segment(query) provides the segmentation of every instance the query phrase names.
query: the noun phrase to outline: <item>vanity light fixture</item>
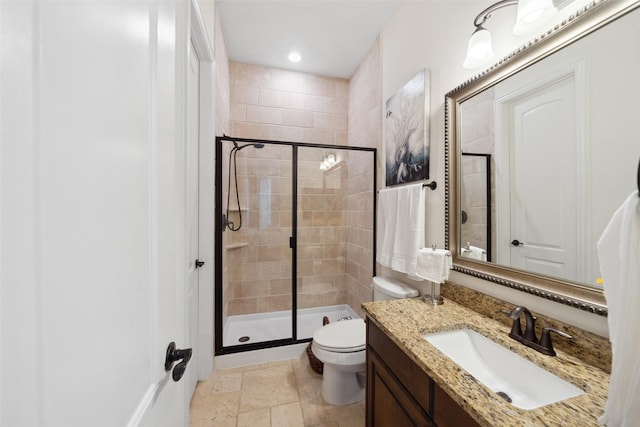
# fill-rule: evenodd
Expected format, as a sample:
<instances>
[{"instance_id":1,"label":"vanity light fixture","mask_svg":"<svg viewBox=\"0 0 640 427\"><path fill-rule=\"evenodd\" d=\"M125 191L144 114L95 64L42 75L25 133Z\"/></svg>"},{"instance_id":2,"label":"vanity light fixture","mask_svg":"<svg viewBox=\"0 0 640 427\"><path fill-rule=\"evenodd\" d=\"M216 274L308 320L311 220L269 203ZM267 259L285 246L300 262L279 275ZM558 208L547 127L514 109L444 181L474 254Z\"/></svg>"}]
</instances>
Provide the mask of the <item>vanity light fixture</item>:
<instances>
[{"instance_id":1,"label":"vanity light fixture","mask_svg":"<svg viewBox=\"0 0 640 427\"><path fill-rule=\"evenodd\" d=\"M299 52L296 51L292 51L288 54L288 58L291 62L296 63L301 61L301 56Z\"/></svg>"},{"instance_id":2,"label":"vanity light fixture","mask_svg":"<svg viewBox=\"0 0 640 427\"><path fill-rule=\"evenodd\" d=\"M491 33L483 26L487 20L491 17L491 13L497 10L508 6L517 5L517 20L513 28L514 35L524 35L530 33L554 16L557 12L552 0L502 0L488 7L478 14L474 20L475 30L469 39L466 58L463 63L464 68L469 69L474 69L488 64L494 55L492 47Z\"/></svg>"},{"instance_id":3,"label":"vanity light fixture","mask_svg":"<svg viewBox=\"0 0 640 427\"><path fill-rule=\"evenodd\" d=\"M513 28L513 33L516 35L524 35L529 34L534 31L558 13L558 9L554 7L552 0L520 0L518 4L516 23Z\"/></svg>"},{"instance_id":4,"label":"vanity light fixture","mask_svg":"<svg viewBox=\"0 0 640 427\"><path fill-rule=\"evenodd\" d=\"M324 171L328 170L335 166L337 163L336 158L334 154L328 154L328 155L324 157L323 161L320 164L320 169Z\"/></svg>"}]
</instances>

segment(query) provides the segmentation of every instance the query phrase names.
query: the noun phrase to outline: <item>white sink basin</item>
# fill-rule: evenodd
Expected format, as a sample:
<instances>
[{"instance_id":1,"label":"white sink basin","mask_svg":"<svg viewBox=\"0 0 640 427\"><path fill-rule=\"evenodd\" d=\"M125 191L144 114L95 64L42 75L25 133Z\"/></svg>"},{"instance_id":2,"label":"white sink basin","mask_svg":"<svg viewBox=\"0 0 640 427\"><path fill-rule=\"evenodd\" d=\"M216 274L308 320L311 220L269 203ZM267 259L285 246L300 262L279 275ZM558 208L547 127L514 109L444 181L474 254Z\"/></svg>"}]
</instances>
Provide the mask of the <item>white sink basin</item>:
<instances>
[{"instance_id":1,"label":"white sink basin","mask_svg":"<svg viewBox=\"0 0 640 427\"><path fill-rule=\"evenodd\" d=\"M423 337L479 381L515 406L525 410L529 410L581 395L585 391L552 374L513 352L480 334L470 329L460 329L440 333L428 334Z\"/></svg>"}]
</instances>

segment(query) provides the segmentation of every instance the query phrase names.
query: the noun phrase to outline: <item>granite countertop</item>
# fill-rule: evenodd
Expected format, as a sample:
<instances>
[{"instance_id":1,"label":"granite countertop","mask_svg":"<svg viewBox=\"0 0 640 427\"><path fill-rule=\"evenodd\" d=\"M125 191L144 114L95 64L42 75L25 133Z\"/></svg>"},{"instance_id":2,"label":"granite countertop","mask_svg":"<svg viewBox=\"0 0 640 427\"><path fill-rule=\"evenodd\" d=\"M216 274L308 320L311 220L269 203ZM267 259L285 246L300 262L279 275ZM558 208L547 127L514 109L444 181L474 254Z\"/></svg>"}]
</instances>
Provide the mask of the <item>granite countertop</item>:
<instances>
[{"instance_id":1,"label":"granite countertop","mask_svg":"<svg viewBox=\"0 0 640 427\"><path fill-rule=\"evenodd\" d=\"M419 297L399 300L369 302L362 305L368 316L372 320L447 393L467 412L483 426L598 426L597 420L603 413L607 398L610 375L574 357L558 351L555 357L543 355L508 337L509 329L505 325L449 300L442 305L436 307L424 302ZM523 410L508 403L476 380L423 338L425 334L462 328L470 328L522 356L550 372L584 390L583 395L531 410Z\"/></svg>"}]
</instances>

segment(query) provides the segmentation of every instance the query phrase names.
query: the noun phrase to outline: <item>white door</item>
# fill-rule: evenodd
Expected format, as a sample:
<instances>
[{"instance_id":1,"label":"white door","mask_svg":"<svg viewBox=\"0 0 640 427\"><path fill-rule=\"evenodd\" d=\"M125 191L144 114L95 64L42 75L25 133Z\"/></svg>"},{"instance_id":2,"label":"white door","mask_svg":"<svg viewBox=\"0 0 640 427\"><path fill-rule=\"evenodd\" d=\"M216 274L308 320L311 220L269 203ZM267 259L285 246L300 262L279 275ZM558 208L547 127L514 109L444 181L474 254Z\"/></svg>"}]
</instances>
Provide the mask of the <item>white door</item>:
<instances>
[{"instance_id":1,"label":"white door","mask_svg":"<svg viewBox=\"0 0 640 427\"><path fill-rule=\"evenodd\" d=\"M191 338L185 335L185 302L187 243L185 200L185 136L186 71L189 12L189 2L25 1L0 3L2 61L0 65L0 379L0 425L4 427L37 426L182 426L187 416L185 381L175 382L164 366L167 345L172 341L183 348Z\"/></svg>"},{"instance_id":2,"label":"white door","mask_svg":"<svg viewBox=\"0 0 640 427\"><path fill-rule=\"evenodd\" d=\"M496 90L498 119L503 118L502 123L510 122L510 126L498 125L499 138L509 140L509 153L504 153L498 166L508 184L508 194L502 196L509 201L510 212L502 217L498 223L501 230L499 240L502 256L498 261L513 267L551 276L576 280L580 270L579 264L581 224L577 222L579 203L578 184L579 176L576 164L580 163L577 126L579 112L576 108L576 79L574 73L561 73L552 78L548 77L525 90L517 86L516 93L504 94L512 89L498 86Z\"/></svg>"},{"instance_id":3,"label":"white door","mask_svg":"<svg viewBox=\"0 0 640 427\"><path fill-rule=\"evenodd\" d=\"M192 42L190 41L188 55L188 74L187 85L188 89L187 106L187 119L188 123L187 132L186 157L186 207L187 253L186 263L188 275L185 299L188 317L185 334L188 339L187 346L192 348L194 361L199 358L198 343L198 311L199 279L198 269L203 266L198 258L199 254L199 156L200 100L200 62ZM188 375L186 386L186 405L190 402L198 380L198 369L195 363Z\"/></svg>"}]
</instances>

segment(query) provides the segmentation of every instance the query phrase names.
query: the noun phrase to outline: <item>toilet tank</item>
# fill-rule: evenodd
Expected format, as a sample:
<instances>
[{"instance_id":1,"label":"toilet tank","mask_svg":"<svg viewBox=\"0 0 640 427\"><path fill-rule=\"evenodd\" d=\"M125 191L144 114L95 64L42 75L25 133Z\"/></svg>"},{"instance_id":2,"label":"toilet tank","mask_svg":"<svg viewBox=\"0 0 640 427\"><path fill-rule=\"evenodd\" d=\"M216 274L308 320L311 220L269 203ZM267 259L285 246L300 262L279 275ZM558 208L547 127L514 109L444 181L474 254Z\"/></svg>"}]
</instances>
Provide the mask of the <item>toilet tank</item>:
<instances>
[{"instance_id":1,"label":"toilet tank","mask_svg":"<svg viewBox=\"0 0 640 427\"><path fill-rule=\"evenodd\" d=\"M408 298L418 296L418 291L415 289L396 279L376 276L377 277L373 277L373 293L374 301L382 301L386 300Z\"/></svg>"}]
</instances>

